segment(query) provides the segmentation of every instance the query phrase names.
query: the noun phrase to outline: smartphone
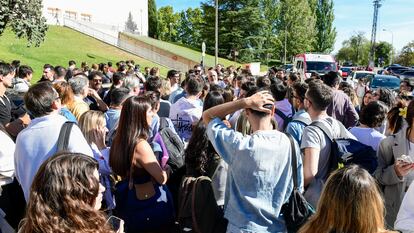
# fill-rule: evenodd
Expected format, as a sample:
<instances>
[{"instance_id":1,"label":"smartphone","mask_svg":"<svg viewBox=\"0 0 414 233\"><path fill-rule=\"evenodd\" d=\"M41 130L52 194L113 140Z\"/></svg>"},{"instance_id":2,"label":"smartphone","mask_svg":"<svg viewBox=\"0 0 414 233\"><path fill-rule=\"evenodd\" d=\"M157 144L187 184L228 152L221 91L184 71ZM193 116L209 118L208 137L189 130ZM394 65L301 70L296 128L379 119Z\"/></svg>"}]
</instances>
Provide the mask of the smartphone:
<instances>
[{"instance_id":1,"label":"smartphone","mask_svg":"<svg viewBox=\"0 0 414 233\"><path fill-rule=\"evenodd\" d=\"M411 158L407 156L403 156L405 155L402 156L398 158L397 157L397 161L398 161L404 164L405 165L412 164L413 162Z\"/></svg>"},{"instance_id":2,"label":"smartphone","mask_svg":"<svg viewBox=\"0 0 414 233\"><path fill-rule=\"evenodd\" d=\"M111 225L113 230L116 232L120 232L120 229L123 229L124 224L124 220L121 219L115 216L110 216L107 221L107 223Z\"/></svg>"}]
</instances>

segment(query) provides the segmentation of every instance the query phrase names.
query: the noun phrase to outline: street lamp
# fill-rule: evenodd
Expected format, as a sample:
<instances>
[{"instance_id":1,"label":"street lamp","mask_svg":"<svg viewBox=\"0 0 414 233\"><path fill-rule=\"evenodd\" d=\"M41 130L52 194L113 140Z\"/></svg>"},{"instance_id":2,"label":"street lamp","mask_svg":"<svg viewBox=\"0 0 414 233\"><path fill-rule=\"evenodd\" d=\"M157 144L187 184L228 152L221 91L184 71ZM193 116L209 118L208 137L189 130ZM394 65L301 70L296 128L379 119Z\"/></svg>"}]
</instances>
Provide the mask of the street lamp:
<instances>
[{"instance_id":1,"label":"street lamp","mask_svg":"<svg viewBox=\"0 0 414 233\"><path fill-rule=\"evenodd\" d=\"M218 63L218 0L215 0L215 65L219 64Z\"/></svg>"},{"instance_id":2,"label":"street lamp","mask_svg":"<svg viewBox=\"0 0 414 233\"><path fill-rule=\"evenodd\" d=\"M393 31L392 31L388 29L383 29L383 31L386 31L391 33L392 38L392 42L391 55L390 65L394 64L393 63L394 50L393 45L393 40L394 36L393 35Z\"/></svg>"}]
</instances>

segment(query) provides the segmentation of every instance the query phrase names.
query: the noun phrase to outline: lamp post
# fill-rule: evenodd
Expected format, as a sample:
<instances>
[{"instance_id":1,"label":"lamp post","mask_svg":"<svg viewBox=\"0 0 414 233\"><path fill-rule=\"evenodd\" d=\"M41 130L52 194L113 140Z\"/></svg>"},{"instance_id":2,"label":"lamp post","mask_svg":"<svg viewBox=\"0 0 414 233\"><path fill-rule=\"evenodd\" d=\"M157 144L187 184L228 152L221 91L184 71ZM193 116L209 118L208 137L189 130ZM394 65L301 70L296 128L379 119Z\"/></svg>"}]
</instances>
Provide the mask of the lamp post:
<instances>
[{"instance_id":1,"label":"lamp post","mask_svg":"<svg viewBox=\"0 0 414 233\"><path fill-rule=\"evenodd\" d=\"M215 0L215 65L219 64L218 63L218 0Z\"/></svg>"},{"instance_id":2,"label":"lamp post","mask_svg":"<svg viewBox=\"0 0 414 233\"><path fill-rule=\"evenodd\" d=\"M391 33L392 38L391 41L392 48L391 49L391 54L390 65L394 64L393 63L394 50L393 45L393 40L394 36L393 35L393 31L392 31L388 29L383 29L383 31L387 31L387 32Z\"/></svg>"},{"instance_id":3,"label":"lamp post","mask_svg":"<svg viewBox=\"0 0 414 233\"><path fill-rule=\"evenodd\" d=\"M286 63L287 49L287 26L286 24L285 29L284 48L284 67L286 67Z\"/></svg>"}]
</instances>

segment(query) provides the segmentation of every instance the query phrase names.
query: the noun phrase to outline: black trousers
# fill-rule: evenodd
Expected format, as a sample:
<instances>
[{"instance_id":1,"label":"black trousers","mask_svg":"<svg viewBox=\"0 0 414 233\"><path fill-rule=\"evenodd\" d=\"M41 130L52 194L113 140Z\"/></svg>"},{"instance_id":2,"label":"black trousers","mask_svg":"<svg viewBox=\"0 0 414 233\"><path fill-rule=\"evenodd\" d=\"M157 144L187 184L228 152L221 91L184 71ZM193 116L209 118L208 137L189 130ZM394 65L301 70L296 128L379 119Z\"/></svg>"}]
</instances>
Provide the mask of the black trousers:
<instances>
[{"instance_id":1,"label":"black trousers","mask_svg":"<svg viewBox=\"0 0 414 233\"><path fill-rule=\"evenodd\" d=\"M26 208L26 204L23 192L20 185L15 178L12 183L2 186L2 192L0 198L0 207L6 214L5 218L12 227L17 230L19 222L24 218Z\"/></svg>"}]
</instances>

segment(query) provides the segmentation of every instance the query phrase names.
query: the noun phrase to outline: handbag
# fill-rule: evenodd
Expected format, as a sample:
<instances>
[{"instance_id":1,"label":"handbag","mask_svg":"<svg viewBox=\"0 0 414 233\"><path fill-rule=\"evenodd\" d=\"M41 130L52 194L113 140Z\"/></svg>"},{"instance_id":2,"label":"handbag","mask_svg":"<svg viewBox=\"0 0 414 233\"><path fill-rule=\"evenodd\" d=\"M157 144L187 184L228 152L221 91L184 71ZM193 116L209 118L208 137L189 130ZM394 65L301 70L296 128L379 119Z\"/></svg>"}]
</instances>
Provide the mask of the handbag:
<instances>
[{"instance_id":1,"label":"handbag","mask_svg":"<svg viewBox=\"0 0 414 233\"><path fill-rule=\"evenodd\" d=\"M291 194L289 198L288 202L283 205L281 210L284 217L286 226L289 233L294 233L298 231L300 227L305 224L309 217L315 213L315 211L312 206L308 203L299 189L298 185L297 164L296 151L293 137L289 134L286 133L290 141L292 153L292 158L291 162L293 177L293 182L294 186Z\"/></svg>"},{"instance_id":2,"label":"handbag","mask_svg":"<svg viewBox=\"0 0 414 233\"><path fill-rule=\"evenodd\" d=\"M116 185L115 196L116 206L114 210L114 215L124 220L125 222L125 232L144 232L156 230L160 228L174 223L174 208L171 194L166 185L161 185L151 180L148 182L141 184L134 184L132 173L133 166L131 160L131 166L129 178L119 182Z\"/></svg>"}]
</instances>

